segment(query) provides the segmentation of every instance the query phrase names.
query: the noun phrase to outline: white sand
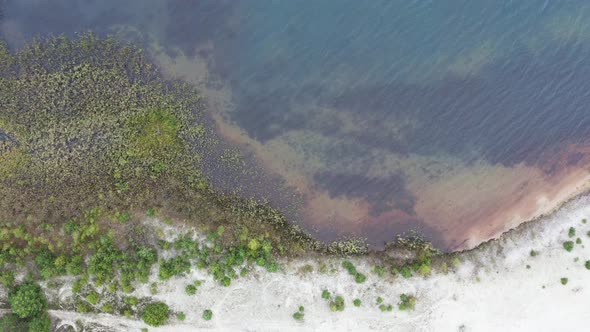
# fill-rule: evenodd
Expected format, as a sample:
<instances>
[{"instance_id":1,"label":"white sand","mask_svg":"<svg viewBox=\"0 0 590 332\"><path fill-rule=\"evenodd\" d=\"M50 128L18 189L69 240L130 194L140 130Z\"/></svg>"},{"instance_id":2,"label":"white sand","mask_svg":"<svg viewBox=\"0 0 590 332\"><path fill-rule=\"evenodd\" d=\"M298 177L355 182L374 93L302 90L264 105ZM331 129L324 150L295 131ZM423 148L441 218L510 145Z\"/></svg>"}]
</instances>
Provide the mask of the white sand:
<instances>
[{"instance_id":1,"label":"white sand","mask_svg":"<svg viewBox=\"0 0 590 332\"><path fill-rule=\"evenodd\" d=\"M366 262L356 261L357 269L368 275L367 281L359 286L341 267L338 273L331 275L314 272L305 276L295 271L307 262L317 266L317 262L298 261L283 265L284 271L277 273L260 272L234 281L229 288L220 287L201 271L196 271L190 276L174 279L160 286L156 298L166 302L175 310L186 312L185 322L174 321L158 329L149 327L149 331L184 331L207 330L230 331L461 331L588 331L590 322L590 271L584 267L584 262L590 258L590 238L585 233L590 230L590 222L582 225L581 218L590 217L590 198L584 197L572 202L552 216L520 229L485 247L464 255L462 264L456 273L446 275L440 274L424 279L417 277L406 279L380 279L369 272L371 268ZM141 321L128 320L108 315L84 315L62 311L53 311L53 315L72 322L79 318L86 322L96 322L121 331L134 331L146 326ZM344 296L347 308L342 312L331 312L326 301L320 297L323 288ZM418 299L415 311L402 312L397 309L400 293L414 294ZM563 250L562 243L568 239L567 231L570 226L575 227L583 243L570 252ZM184 294L184 286L196 279L206 280L194 297ZM396 305L393 312L381 312L374 302L379 295L384 299L384 303ZM297 322L291 317L300 304L306 307L304 322ZM200 318L205 307L214 311L214 319L207 323ZM359 308L352 306L352 300L358 296L364 304ZM136 295L150 295L146 286L139 289ZM540 254L531 258L530 249L536 249ZM570 280L565 286L560 283L562 276ZM328 262L339 268L342 260Z\"/></svg>"}]
</instances>

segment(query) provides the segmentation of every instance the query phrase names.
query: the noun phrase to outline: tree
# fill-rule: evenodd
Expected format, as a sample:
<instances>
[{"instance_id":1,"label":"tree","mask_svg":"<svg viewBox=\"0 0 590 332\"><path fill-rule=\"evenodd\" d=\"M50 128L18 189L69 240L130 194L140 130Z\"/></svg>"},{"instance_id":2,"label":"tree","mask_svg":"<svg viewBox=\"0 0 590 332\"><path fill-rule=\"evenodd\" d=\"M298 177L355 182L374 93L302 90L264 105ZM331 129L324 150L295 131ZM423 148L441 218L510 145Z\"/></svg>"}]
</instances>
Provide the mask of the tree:
<instances>
[{"instance_id":1,"label":"tree","mask_svg":"<svg viewBox=\"0 0 590 332\"><path fill-rule=\"evenodd\" d=\"M14 313L18 315L21 318L27 318L36 316L42 313L47 307L47 300L43 291L38 284L28 281L16 287L13 293L9 297L10 306Z\"/></svg>"},{"instance_id":2,"label":"tree","mask_svg":"<svg viewBox=\"0 0 590 332\"><path fill-rule=\"evenodd\" d=\"M166 324L169 318L170 311L168 305L162 302L157 302L155 303L151 303L146 306L143 312L141 317L144 322L149 325L156 327Z\"/></svg>"}]
</instances>

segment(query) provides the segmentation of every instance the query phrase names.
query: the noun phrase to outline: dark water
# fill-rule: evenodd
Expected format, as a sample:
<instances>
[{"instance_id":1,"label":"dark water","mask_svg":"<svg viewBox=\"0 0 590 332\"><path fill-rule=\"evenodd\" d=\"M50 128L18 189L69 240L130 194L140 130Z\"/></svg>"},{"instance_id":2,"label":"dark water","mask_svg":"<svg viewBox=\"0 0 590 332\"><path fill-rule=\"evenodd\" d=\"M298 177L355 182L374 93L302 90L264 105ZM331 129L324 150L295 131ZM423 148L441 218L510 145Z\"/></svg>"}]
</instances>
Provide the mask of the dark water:
<instances>
[{"instance_id":1,"label":"dark water","mask_svg":"<svg viewBox=\"0 0 590 332\"><path fill-rule=\"evenodd\" d=\"M101 34L113 33L144 46L172 74L198 84L209 99L222 133L255 159L262 169L256 176L277 175L303 202L291 217L325 240L349 236L362 236L378 246L404 232L416 229L444 250L469 247L553 207L559 201L584 188L588 176L590 125L590 7L583 1L379 1L362 2L354 0L293 1L83 0L6 0L2 10L1 35L16 49L34 36L48 34L72 34L91 30ZM268 200L279 208L288 204L271 196Z\"/></svg>"}]
</instances>

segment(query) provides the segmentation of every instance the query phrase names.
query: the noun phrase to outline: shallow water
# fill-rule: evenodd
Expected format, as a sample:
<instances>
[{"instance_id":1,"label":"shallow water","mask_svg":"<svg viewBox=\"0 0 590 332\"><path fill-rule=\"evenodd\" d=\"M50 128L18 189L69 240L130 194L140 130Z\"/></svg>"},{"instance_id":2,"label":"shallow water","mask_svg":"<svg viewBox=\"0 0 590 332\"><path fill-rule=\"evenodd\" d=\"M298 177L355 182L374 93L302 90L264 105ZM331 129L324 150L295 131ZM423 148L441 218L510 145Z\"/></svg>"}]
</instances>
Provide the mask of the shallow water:
<instances>
[{"instance_id":1,"label":"shallow water","mask_svg":"<svg viewBox=\"0 0 590 332\"><path fill-rule=\"evenodd\" d=\"M241 194L267 198L274 205L287 211L290 218L325 240L354 236L365 237L377 247L403 233L418 231L444 250L468 248L553 208L566 199L587 189L590 172L590 113L587 108L590 72L590 8L584 1L550 2L495 2L484 4L468 1L380 1L362 2L351 0L297 1L272 1L104 0L6 0L2 7L0 31L11 47L18 48L35 35L85 32L112 33L145 47L167 74L196 83L207 97L221 134L254 160L259 168L239 186L234 183L242 178L210 173L219 186L239 187ZM290 194L274 195L274 181L262 181L271 175L281 178ZM301 197L295 208L286 198Z\"/></svg>"}]
</instances>

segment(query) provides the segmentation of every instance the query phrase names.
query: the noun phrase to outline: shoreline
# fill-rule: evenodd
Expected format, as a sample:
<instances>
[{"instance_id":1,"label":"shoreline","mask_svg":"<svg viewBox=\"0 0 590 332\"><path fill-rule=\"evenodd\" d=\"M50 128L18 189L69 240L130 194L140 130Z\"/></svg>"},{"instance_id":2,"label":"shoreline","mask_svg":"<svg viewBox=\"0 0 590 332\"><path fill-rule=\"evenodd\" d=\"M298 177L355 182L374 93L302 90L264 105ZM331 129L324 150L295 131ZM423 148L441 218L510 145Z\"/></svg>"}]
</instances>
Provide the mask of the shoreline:
<instances>
[{"instance_id":1,"label":"shoreline","mask_svg":"<svg viewBox=\"0 0 590 332\"><path fill-rule=\"evenodd\" d=\"M185 322L173 321L160 328L149 327L149 331L190 331L195 329L259 331L370 330L427 331L434 329L442 331L490 331L497 330L516 331L524 326L538 330L548 330L567 327L577 330L590 316L585 310L590 301L589 271L583 265L590 257L590 246L585 246L590 225L580 221L590 214L590 196L586 195L570 200L552 214L540 218L534 223L527 223L505 234L499 239L486 242L474 249L456 255L462 260L456 271L446 274L439 272L425 278L378 277L370 272L372 264L369 256L349 258L368 278L366 283L359 284L339 266L342 259L335 257L296 258L281 262L285 269L274 274L259 270L226 288L211 282L205 272L192 270L186 277L175 277L163 285L159 294L153 297L167 302L173 310L186 312ZM105 314L78 314L67 311L51 311L56 318L72 322L79 318L122 331L146 326L140 321L126 319ZM343 313L331 312L325 300L320 297L323 288L345 297L346 308ZM562 242L568 239L568 227L575 227L583 242L570 253L563 249ZM397 304L401 293L415 294L417 301L415 311L398 311ZM206 280L194 298L183 293L184 285L195 279ZM395 307L393 312L381 312L374 301L379 296ZM214 321L202 322L199 314L207 306L214 311ZM299 305L305 306L305 317L302 323L290 317ZM317 267L323 262L335 272L320 273ZM149 286L143 285L133 295L149 294ZM353 298L361 298L363 305L358 309L351 304ZM314 267L312 272L302 273L301 268L308 264ZM562 277L570 279L566 286L559 283ZM68 292L59 290L59 297L66 297ZM173 228L167 228L166 234L173 235ZM539 254L533 257L529 254L533 249ZM556 307L561 308L558 313L553 312Z\"/></svg>"}]
</instances>

